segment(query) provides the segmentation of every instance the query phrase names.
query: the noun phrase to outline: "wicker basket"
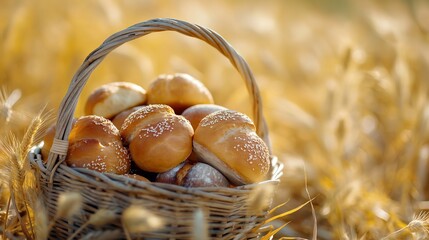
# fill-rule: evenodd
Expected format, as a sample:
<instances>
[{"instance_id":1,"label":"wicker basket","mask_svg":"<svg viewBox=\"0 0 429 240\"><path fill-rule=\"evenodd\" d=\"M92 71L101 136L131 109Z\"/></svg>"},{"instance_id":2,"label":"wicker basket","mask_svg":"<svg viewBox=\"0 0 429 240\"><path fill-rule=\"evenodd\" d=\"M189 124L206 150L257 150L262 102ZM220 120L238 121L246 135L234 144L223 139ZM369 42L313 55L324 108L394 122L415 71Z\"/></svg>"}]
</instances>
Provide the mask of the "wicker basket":
<instances>
[{"instance_id":1,"label":"wicker basket","mask_svg":"<svg viewBox=\"0 0 429 240\"><path fill-rule=\"evenodd\" d=\"M104 174L86 169L72 168L63 163L66 156L68 145L67 139L71 128L73 116L80 93L90 75L107 54L122 44L153 32L168 31L173 31L202 40L215 48L227 58L240 74L250 94L253 107L253 119L257 128L257 132L268 144L268 133L263 116L259 91L252 74L246 62L221 36L209 29L182 21L173 19L154 19L134 25L111 36L87 57L74 76L59 109L56 132L53 145L46 164L43 164L37 147L30 155L30 161L39 176L41 189L51 218L55 215L58 196L65 192L80 192L84 200L81 212L71 220L57 219L49 237L63 239L68 237L87 221L90 215L100 208L112 209L120 213L131 204L138 203L150 210L165 220L165 227L155 231L140 233L137 237L152 239L192 239L192 228L194 212L199 208L204 208L211 239L256 239L260 237L259 229L266 218L268 208L256 214L246 200L255 188L277 186L282 170L282 164L278 162L275 156L271 156L272 163L270 180L254 184L231 188L189 188L168 184L143 182L113 174ZM119 221L104 228L104 232L122 228ZM99 229L90 225L81 231L78 237ZM125 238L125 234L121 230L121 238ZM272 199L272 195L264 198Z\"/></svg>"}]
</instances>

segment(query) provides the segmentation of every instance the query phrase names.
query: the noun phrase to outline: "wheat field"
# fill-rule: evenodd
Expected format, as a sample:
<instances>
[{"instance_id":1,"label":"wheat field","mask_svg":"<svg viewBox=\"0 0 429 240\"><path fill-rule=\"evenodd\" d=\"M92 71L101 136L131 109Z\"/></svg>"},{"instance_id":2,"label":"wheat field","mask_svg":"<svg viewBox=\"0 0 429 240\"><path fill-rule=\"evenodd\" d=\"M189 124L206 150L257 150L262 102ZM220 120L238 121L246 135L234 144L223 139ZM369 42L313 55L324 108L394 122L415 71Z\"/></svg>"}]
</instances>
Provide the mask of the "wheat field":
<instances>
[{"instance_id":1,"label":"wheat field","mask_svg":"<svg viewBox=\"0 0 429 240\"><path fill-rule=\"evenodd\" d=\"M177 18L211 28L224 37L249 63L261 91L265 116L269 126L273 152L285 165L280 185L275 194L273 220L269 222L272 230L264 239L274 235L274 239L429 239L429 74L429 2L424 0L380 1L359 0L287 1L278 0L230 1L173 1L91 0L87 1L25 0L2 0L0 10L0 223L1 239L46 238L50 222L40 211L45 208L38 198L35 178L26 159L29 148L40 141L42 131L56 116L56 112L74 74L86 56L112 34L138 22L159 17ZM113 51L93 73L80 98L76 116L82 115L82 104L92 89L102 84L115 81L130 81L146 87L161 73L186 72L200 79L212 92L216 103L251 115L249 96L239 75L226 59L205 43L174 33L165 32L152 34L126 44ZM28 213L21 217L16 211Z\"/></svg>"}]
</instances>

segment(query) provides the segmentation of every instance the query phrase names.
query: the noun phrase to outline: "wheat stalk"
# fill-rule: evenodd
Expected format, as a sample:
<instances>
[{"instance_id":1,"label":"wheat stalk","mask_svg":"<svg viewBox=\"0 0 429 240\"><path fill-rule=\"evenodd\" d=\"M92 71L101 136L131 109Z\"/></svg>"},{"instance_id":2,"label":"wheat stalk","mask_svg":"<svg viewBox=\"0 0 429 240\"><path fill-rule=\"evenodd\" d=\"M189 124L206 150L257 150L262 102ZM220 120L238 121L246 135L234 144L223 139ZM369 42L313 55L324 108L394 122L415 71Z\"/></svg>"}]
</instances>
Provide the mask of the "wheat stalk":
<instances>
[{"instance_id":1,"label":"wheat stalk","mask_svg":"<svg viewBox=\"0 0 429 240\"><path fill-rule=\"evenodd\" d=\"M8 183L11 193L8 205L13 204L18 212L19 221L21 225L21 229L28 239L34 239L35 237L34 226L31 215L30 202L27 196L29 191L24 191L25 181L31 176L27 173L31 171L27 156L31 148L40 141L42 135L41 131L44 131L45 122L49 119L49 112L45 113L43 109L38 115L34 117L31 123L27 129L21 141L19 140L11 133L0 142L0 148L2 152L0 156L0 168L4 174L1 180ZM21 210L26 213L25 217L21 217ZM9 207L7 211L11 210Z\"/></svg>"}]
</instances>

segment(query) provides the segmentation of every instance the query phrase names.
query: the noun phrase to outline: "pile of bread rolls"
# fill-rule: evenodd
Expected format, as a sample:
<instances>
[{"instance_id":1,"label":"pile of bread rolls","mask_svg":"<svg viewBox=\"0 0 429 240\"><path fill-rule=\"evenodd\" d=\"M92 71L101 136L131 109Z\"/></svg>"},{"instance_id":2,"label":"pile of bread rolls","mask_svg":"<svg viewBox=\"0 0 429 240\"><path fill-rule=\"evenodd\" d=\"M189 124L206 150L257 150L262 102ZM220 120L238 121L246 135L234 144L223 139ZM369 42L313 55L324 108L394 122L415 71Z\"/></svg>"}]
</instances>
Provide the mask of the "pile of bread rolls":
<instances>
[{"instance_id":1,"label":"pile of bread rolls","mask_svg":"<svg viewBox=\"0 0 429 240\"><path fill-rule=\"evenodd\" d=\"M187 187L230 187L253 183L265 180L270 168L270 156L268 147L256 133L254 124L248 116L215 104L211 93L200 81L187 74L178 73L170 75L160 75L148 86L147 91L140 86L129 82L117 82L106 84L94 90L87 99L85 106L85 115L74 121L69 137L69 145L66 161L67 166L124 175L142 181L150 181L181 185ZM56 126L52 126L46 133L42 150L42 158L46 160L52 144Z\"/></svg>"}]
</instances>

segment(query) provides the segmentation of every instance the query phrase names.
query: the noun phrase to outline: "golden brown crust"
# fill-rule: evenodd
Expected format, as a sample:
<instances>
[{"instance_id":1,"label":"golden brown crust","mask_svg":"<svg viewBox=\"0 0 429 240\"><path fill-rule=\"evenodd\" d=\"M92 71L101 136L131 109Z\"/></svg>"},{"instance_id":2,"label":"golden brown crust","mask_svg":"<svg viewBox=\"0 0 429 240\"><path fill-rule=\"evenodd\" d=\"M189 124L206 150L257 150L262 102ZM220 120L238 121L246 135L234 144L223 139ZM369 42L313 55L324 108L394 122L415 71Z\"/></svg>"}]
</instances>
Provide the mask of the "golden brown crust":
<instances>
[{"instance_id":1,"label":"golden brown crust","mask_svg":"<svg viewBox=\"0 0 429 240\"><path fill-rule=\"evenodd\" d=\"M160 104L153 104L151 105L143 106L143 107L132 113L127 117L121 127L121 132L120 130L121 135L126 143L128 144L137 132L134 130L142 128L155 118L155 116L161 117L165 115L174 114L174 112L172 108L166 105Z\"/></svg>"},{"instance_id":2,"label":"golden brown crust","mask_svg":"<svg viewBox=\"0 0 429 240\"><path fill-rule=\"evenodd\" d=\"M73 121L73 126L68 139L69 145L66 162L69 166L74 167L86 168L101 172L107 172L119 174L127 173L130 169L131 161L127 150L122 144L119 130L108 120L99 116L83 116L78 119ZM44 145L42 149L42 158L47 159L53 140L55 133L55 126L51 126L48 130L44 138Z\"/></svg>"},{"instance_id":3,"label":"golden brown crust","mask_svg":"<svg viewBox=\"0 0 429 240\"><path fill-rule=\"evenodd\" d=\"M158 76L158 78L149 85L147 94L148 98L148 104L165 104L171 106L177 114L179 114L189 107L198 104L211 104L214 102L210 91L199 81L187 74L177 73L178 74L162 75Z\"/></svg>"},{"instance_id":4,"label":"golden brown crust","mask_svg":"<svg viewBox=\"0 0 429 240\"><path fill-rule=\"evenodd\" d=\"M202 119L206 116L214 112L222 110L226 110L228 109L224 107L219 105L211 104L200 104L189 107L184 111L180 114L184 117L189 120L194 129L195 130Z\"/></svg>"},{"instance_id":5,"label":"golden brown crust","mask_svg":"<svg viewBox=\"0 0 429 240\"><path fill-rule=\"evenodd\" d=\"M164 172L170 170L186 159L190 154L192 150L192 142L193 130L191 125L184 117L171 114L170 115L158 116L148 122L145 126L135 130L135 133L130 140L129 148L132 158L138 167L145 171L154 172Z\"/></svg>"},{"instance_id":6,"label":"golden brown crust","mask_svg":"<svg viewBox=\"0 0 429 240\"><path fill-rule=\"evenodd\" d=\"M106 145L110 142L121 141L121 137L119 131L113 124L111 121L103 117L94 115L87 116L83 116L77 119L71 131L69 136L69 140L70 144L77 141L84 139L93 139L91 138L99 139L100 142Z\"/></svg>"},{"instance_id":7,"label":"golden brown crust","mask_svg":"<svg viewBox=\"0 0 429 240\"><path fill-rule=\"evenodd\" d=\"M218 111L207 116L201 121L195 132L194 139L194 150L199 156L203 162L206 162L219 170L233 183L239 185L257 182L264 180L269 170L270 164L270 157L268 148L261 138L255 132L255 128L251 120L246 115L230 110Z\"/></svg>"},{"instance_id":8,"label":"golden brown crust","mask_svg":"<svg viewBox=\"0 0 429 240\"><path fill-rule=\"evenodd\" d=\"M123 124L121 130L121 134L124 140L129 146L130 153L133 160L140 169L150 172L164 172L173 168L185 160L190 154L192 150L192 137L194 133L191 125L188 120L181 116L175 115L173 109L167 105L157 104L145 106L129 115Z\"/></svg>"},{"instance_id":9,"label":"golden brown crust","mask_svg":"<svg viewBox=\"0 0 429 240\"><path fill-rule=\"evenodd\" d=\"M116 128L120 130L122 126L122 125L127 117L132 113L136 111L142 107L143 106L137 106L123 111L119 113L113 117L112 122L114 124Z\"/></svg>"},{"instance_id":10,"label":"golden brown crust","mask_svg":"<svg viewBox=\"0 0 429 240\"><path fill-rule=\"evenodd\" d=\"M127 109L135 106L144 104L146 101L146 92L143 88L136 84L128 82L113 82L101 86L93 91L89 96L86 102L85 107L85 115L95 115L102 116L106 118L111 118L121 112Z\"/></svg>"},{"instance_id":11,"label":"golden brown crust","mask_svg":"<svg viewBox=\"0 0 429 240\"><path fill-rule=\"evenodd\" d=\"M187 119L191 124L194 130L195 132L195 130L203 118L212 113L215 112L223 110L227 110L228 109L219 105L211 104L199 104L190 107L185 110L181 115ZM189 157L188 160L195 162L199 162L198 155L193 151Z\"/></svg>"},{"instance_id":12,"label":"golden brown crust","mask_svg":"<svg viewBox=\"0 0 429 240\"><path fill-rule=\"evenodd\" d=\"M125 147L122 146L120 142L111 142L105 145L100 141L96 139L81 139L70 144L66 160L67 165L71 167L85 168L100 172L105 172L119 174L124 174L129 172L131 163L128 152Z\"/></svg>"},{"instance_id":13,"label":"golden brown crust","mask_svg":"<svg viewBox=\"0 0 429 240\"><path fill-rule=\"evenodd\" d=\"M194 164L189 162L185 162L185 164L177 171L176 176L176 184L179 185L183 185L185 179L187 175L191 169L194 165Z\"/></svg>"}]
</instances>

